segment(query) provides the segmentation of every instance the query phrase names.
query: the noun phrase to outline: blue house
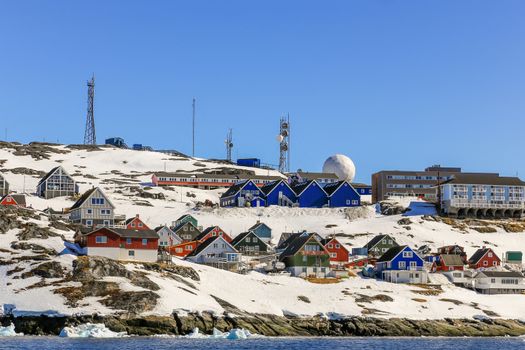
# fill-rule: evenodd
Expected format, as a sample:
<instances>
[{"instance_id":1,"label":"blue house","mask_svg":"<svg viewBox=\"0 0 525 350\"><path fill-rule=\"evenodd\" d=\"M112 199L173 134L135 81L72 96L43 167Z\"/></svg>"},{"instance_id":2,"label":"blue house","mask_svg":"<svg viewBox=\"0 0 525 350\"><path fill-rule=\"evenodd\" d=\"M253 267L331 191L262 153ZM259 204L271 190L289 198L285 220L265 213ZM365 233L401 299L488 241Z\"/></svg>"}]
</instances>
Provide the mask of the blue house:
<instances>
[{"instance_id":1,"label":"blue house","mask_svg":"<svg viewBox=\"0 0 525 350\"><path fill-rule=\"evenodd\" d=\"M295 185L293 189L297 197L297 202L300 207L319 208L326 206L328 201L327 193L323 189L316 180L311 180L306 182Z\"/></svg>"},{"instance_id":2,"label":"blue house","mask_svg":"<svg viewBox=\"0 0 525 350\"><path fill-rule=\"evenodd\" d=\"M265 206L264 194L258 186L251 180L246 180L237 183L233 185L221 196L220 201L220 207L260 207Z\"/></svg>"},{"instance_id":3,"label":"blue house","mask_svg":"<svg viewBox=\"0 0 525 350\"><path fill-rule=\"evenodd\" d=\"M360 205L360 196L358 192L353 188L351 184L346 181L338 181L338 182L327 184L323 187L328 196L328 207L354 207Z\"/></svg>"},{"instance_id":4,"label":"blue house","mask_svg":"<svg viewBox=\"0 0 525 350\"><path fill-rule=\"evenodd\" d=\"M392 247L379 258L376 263L376 272L379 277L387 282L400 283L428 283L428 276L427 272L424 268L424 261L413 249L406 245L401 246Z\"/></svg>"},{"instance_id":5,"label":"blue house","mask_svg":"<svg viewBox=\"0 0 525 350\"><path fill-rule=\"evenodd\" d=\"M274 205L283 206L294 206L297 198L295 193L286 181L282 180L277 180L266 185L261 188L262 192L265 194L266 206Z\"/></svg>"},{"instance_id":6,"label":"blue house","mask_svg":"<svg viewBox=\"0 0 525 350\"><path fill-rule=\"evenodd\" d=\"M255 233L259 238L267 243L271 240L272 234L272 230L270 227L263 223L259 221L256 221L258 222L247 230Z\"/></svg>"}]
</instances>

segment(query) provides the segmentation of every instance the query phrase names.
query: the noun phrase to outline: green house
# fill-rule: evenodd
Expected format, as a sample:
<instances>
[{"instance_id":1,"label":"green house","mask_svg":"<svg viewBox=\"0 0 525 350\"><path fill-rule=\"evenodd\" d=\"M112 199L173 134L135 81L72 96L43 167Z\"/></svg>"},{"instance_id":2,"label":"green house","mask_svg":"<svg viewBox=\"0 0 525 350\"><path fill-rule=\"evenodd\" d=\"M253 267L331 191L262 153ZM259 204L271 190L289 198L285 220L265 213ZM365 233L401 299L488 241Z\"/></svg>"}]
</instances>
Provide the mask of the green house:
<instances>
[{"instance_id":1,"label":"green house","mask_svg":"<svg viewBox=\"0 0 525 350\"><path fill-rule=\"evenodd\" d=\"M198 222L196 218L189 214L185 214L177 219L177 220L173 222L172 226L175 227L181 226L183 224L189 222L193 224L193 226L198 227Z\"/></svg>"},{"instance_id":2,"label":"green house","mask_svg":"<svg viewBox=\"0 0 525 350\"><path fill-rule=\"evenodd\" d=\"M510 264L522 264L523 257L523 253L520 251L507 251L505 254L505 262L506 262Z\"/></svg>"},{"instance_id":3,"label":"green house","mask_svg":"<svg viewBox=\"0 0 525 350\"><path fill-rule=\"evenodd\" d=\"M259 237L252 231L248 231L240 234L233 239L231 243L234 247L244 255L252 256L263 255L267 255L271 250L268 244Z\"/></svg>"},{"instance_id":4,"label":"green house","mask_svg":"<svg viewBox=\"0 0 525 350\"><path fill-rule=\"evenodd\" d=\"M366 248L369 257L379 257L385 253L391 248L399 246L397 242L390 236L386 234L381 234L383 235L378 235L373 238L362 248Z\"/></svg>"},{"instance_id":5,"label":"green house","mask_svg":"<svg viewBox=\"0 0 525 350\"><path fill-rule=\"evenodd\" d=\"M304 233L296 234L289 238L285 248L280 255L280 261L285 264L286 268L293 276L306 277L314 276L317 277L326 277L330 272L330 257L329 253L322 244L319 239L316 233Z\"/></svg>"}]
</instances>

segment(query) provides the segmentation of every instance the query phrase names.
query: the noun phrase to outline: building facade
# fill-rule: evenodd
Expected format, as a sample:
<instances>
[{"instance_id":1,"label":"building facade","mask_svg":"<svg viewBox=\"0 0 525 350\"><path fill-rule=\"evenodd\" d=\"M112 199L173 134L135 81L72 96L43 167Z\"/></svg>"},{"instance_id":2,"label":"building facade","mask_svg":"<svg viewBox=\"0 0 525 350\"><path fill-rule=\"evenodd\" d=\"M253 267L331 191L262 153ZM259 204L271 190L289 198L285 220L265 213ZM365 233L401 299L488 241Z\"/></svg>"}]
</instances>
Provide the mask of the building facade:
<instances>
[{"instance_id":1,"label":"building facade","mask_svg":"<svg viewBox=\"0 0 525 350\"><path fill-rule=\"evenodd\" d=\"M203 189L212 189L227 188L241 181L248 180L252 180L256 185L260 187L271 182L285 178L278 176L273 176L246 174L233 175L221 174L184 173L169 173L161 172L152 175L152 181L155 186L182 186Z\"/></svg>"},{"instance_id":2,"label":"building facade","mask_svg":"<svg viewBox=\"0 0 525 350\"><path fill-rule=\"evenodd\" d=\"M77 185L73 178L70 176L62 166L59 166L54 168L43 177L39 182L37 186L36 192L38 196L47 199L64 196L73 196L78 194L79 190Z\"/></svg>"},{"instance_id":3,"label":"building facade","mask_svg":"<svg viewBox=\"0 0 525 350\"><path fill-rule=\"evenodd\" d=\"M441 183L449 179L454 175L462 173L461 167L443 167L439 165L428 167L423 171L403 171L397 170L393 171L383 170L372 175L372 199L373 203L393 197L416 197L435 202L437 201L437 186ZM495 173L475 173L478 175L499 175ZM464 174L475 174L473 173L463 173Z\"/></svg>"},{"instance_id":4,"label":"building facade","mask_svg":"<svg viewBox=\"0 0 525 350\"><path fill-rule=\"evenodd\" d=\"M8 194L9 194L9 184L5 178L1 173L0 175L0 196L4 196Z\"/></svg>"},{"instance_id":5,"label":"building facade","mask_svg":"<svg viewBox=\"0 0 525 350\"><path fill-rule=\"evenodd\" d=\"M70 221L88 227L114 226L115 216L114 211L115 207L99 187L86 191L81 197L72 207L70 211Z\"/></svg>"},{"instance_id":6,"label":"building facade","mask_svg":"<svg viewBox=\"0 0 525 350\"><path fill-rule=\"evenodd\" d=\"M441 209L442 214L451 216L460 217L499 218L521 218L525 210L525 182L516 177L485 176L458 174L440 185Z\"/></svg>"}]
</instances>

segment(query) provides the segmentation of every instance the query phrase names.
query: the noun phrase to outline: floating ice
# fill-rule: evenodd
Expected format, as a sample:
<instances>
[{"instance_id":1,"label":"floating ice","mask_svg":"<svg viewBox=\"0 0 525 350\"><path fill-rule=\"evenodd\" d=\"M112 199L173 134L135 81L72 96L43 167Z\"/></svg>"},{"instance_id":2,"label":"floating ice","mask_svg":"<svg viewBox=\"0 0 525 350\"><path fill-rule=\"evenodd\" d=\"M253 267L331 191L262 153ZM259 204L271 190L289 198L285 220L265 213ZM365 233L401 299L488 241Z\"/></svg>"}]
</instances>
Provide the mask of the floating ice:
<instances>
[{"instance_id":1,"label":"floating ice","mask_svg":"<svg viewBox=\"0 0 525 350\"><path fill-rule=\"evenodd\" d=\"M127 332L114 332L110 330L103 324L97 324L88 323L73 327L66 327L62 329L59 335L61 337L84 338L112 338L123 337L127 336Z\"/></svg>"},{"instance_id":2,"label":"floating ice","mask_svg":"<svg viewBox=\"0 0 525 350\"><path fill-rule=\"evenodd\" d=\"M22 335L24 334L18 334L15 332L15 328L14 324L10 324L9 326L5 327L0 326L0 337L20 336Z\"/></svg>"},{"instance_id":3,"label":"floating ice","mask_svg":"<svg viewBox=\"0 0 525 350\"><path fill-rule=\"evenodd\" d=\"M259 337L259 335L253 334L247 330L243 329L233 329L227 332L222 332L214 328L212 335L208 335L201 333L199 329L195 328L192 332L184 337L186 338L209 339L228 339L232 340L245 339L253 337Z\"/></svg>"}]
</instances>

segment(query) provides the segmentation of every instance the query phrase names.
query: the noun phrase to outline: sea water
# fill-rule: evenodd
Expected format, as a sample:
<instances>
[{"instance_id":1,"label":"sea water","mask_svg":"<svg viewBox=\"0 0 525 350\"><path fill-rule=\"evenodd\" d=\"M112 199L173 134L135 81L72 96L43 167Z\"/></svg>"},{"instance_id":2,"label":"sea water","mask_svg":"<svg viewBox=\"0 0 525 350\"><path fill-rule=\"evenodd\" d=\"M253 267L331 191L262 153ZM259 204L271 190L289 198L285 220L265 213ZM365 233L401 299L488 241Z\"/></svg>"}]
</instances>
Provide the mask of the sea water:
<instances>
[{"instance_id":1,"label":"sea water","mask_svg":"<svg viewBox=\"0 0 525 350\"><path fill-rule=\"evenodd\" d=\"M125 350L153 349L157 350L180 349L208 349L221 350L242 349L281 350L308 349L335 350L339 349L350 350L450 350L477 350L481 349L516 350L525 349L525 342L523 338L331 338L327 337L319 338L252 338L232 340L223 338L170 338L148 337L132 337L103 339L97 338L70 338L48 337L12 337L0 339L0 350L15 350L28 349L51 350L73 349L78 350L110 350L114 349Z\"/></svg>"}]
</instances>

